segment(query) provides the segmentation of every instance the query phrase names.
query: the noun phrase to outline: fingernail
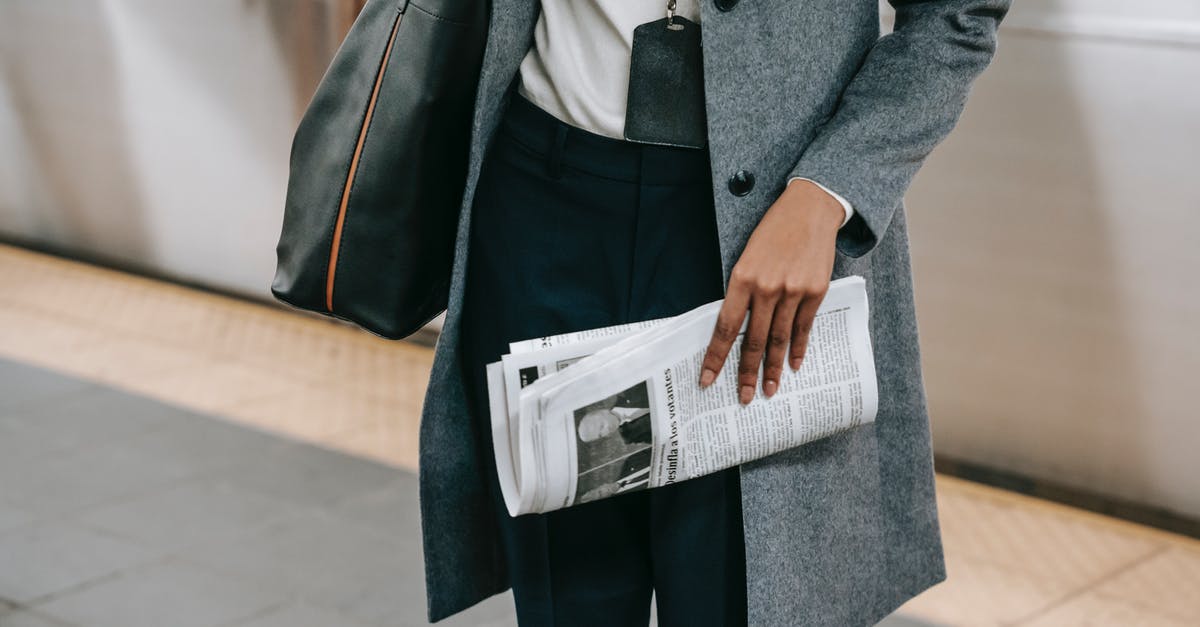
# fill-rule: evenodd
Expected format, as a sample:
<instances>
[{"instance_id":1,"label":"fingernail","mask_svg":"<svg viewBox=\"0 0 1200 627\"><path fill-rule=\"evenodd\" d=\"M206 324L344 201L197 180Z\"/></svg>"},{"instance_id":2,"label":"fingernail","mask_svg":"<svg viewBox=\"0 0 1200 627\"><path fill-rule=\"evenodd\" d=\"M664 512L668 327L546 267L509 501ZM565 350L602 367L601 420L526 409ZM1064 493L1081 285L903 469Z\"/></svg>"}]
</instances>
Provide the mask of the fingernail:
<instances>
[{"instance_id":1,"label":"fingernail","mask_svg":"<svg viewBox=\"0 0 1200 627\"><path fill-rule=\"evenodd\" d=\"M710 369L705 368L702 372L700 380L700 387L706 387L712 383L715 378L715 372Z\"/></svg>"},{"instance_id":2,"label":"fingernail","mask_svg":"<svg viewBox=\"0 0 1200 627\"><path fill-rule=\"evenodd\" d=\"M767 398L772 397L777 390L778 385L776 381L772 380L766 380L763 385L763 391Z\"/></svg>"},{"instance_id":3,"label":"fingernail","mask_svg":"<svg viewBox=\"0 0 1200 627\"><path fill-rule=\"evenodd\" d=\"M740 387L739 394L739 402L744 405L749 403L752 399L754 394L754 386L748 385L744 385Z\"/></svg>"},{"instance_id":4,"label":"fingernail","mask_svg":"<svg viewBox=\"0 0 1200 627\"><path fill-rule=\"evenodd\" d=\"M799 369L801 365L801 359L797 358L792 358L790 361L790 365L793 371L795 371Z\"/></svg>"}]
</instances>

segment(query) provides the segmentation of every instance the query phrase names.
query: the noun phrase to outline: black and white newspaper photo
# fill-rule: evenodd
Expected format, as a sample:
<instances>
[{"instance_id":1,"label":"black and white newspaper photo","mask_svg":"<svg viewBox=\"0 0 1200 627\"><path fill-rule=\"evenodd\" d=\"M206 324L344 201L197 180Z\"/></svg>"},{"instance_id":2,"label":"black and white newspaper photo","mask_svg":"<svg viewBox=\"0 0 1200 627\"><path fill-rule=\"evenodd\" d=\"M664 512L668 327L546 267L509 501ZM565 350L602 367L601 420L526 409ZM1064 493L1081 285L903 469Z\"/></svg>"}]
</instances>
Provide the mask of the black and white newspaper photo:
<instances>
[{"instance_id":1,"label":"black and white newspaper photo","mask_svg":"<svg viewBox=\"0 0 1200 627\"><path fill-rule=\"evenodd\" d=\"M648 383L641 382L612 396L574 411L577 458L577 482L575 503L586 502L624 492L649 487L649 477L653 439L653 425Z\"/></svg>"}]
</instances>

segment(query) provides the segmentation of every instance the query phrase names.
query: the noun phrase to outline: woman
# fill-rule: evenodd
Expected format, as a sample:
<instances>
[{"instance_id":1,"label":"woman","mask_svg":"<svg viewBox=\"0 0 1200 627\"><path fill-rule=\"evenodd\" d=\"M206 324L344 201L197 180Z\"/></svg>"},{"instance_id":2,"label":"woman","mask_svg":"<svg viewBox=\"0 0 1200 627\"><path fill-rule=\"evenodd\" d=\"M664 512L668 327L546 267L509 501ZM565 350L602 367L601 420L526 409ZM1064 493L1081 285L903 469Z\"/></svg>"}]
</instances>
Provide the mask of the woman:
<instances>
[{"instance_id":1,"label":"woman","mask_svg":"<svg viewBox=\"0 0 1200 627\"><path fill-rule=\"evenodd\" d=\"M447 317L438 345L421 425L421 499L430 619L442 618L512 586L521 625L645 625L653 593L661 625L856 625L873 623L944 577L910 273L903 193L925 157L955 124L972 81L989 63L1008 0L896 1L896 31L880 39L876 0L703 0L659 2L495 0L477 99L475 131ZM773 394L783 367L798 367L814 313L831 279L851 274L866 277L881 399L876 423L724 472L662 488L621 494L547 514L508 517L499 496L488 426L483 364L497 359L514 340L677 314L709 301L726 298L697 386L717 377L743 318L751 318L736 372L743 402ZM665 18L670 7L685 30L699 25L703 67L690 76L689 51L664 40L631 50L634 28Z\"/></svg>"}]
</instances>

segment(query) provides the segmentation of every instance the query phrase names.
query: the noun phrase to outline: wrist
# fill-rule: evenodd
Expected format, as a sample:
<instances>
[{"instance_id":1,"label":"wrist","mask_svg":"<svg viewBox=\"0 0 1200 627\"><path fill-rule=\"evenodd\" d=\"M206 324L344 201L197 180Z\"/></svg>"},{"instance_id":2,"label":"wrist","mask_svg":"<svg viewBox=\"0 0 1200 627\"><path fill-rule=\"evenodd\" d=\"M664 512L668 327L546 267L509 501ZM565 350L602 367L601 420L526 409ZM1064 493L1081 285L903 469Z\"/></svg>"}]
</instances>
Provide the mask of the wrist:
<instances>
[{"instance_id":1,"label":"wrist","mask_svg":"<svg viewBox=\"0 0 1200 627\"><path fill-rule=\"evenodd\" d=\"M783 196L787 198L787 204L791 205L802 211L808 218L817 220L818 223L836 232L842 225L846 217L846 210L836 198L813 182L805 179L792 179L786 186Z\"/></svg>"}]
</instances>

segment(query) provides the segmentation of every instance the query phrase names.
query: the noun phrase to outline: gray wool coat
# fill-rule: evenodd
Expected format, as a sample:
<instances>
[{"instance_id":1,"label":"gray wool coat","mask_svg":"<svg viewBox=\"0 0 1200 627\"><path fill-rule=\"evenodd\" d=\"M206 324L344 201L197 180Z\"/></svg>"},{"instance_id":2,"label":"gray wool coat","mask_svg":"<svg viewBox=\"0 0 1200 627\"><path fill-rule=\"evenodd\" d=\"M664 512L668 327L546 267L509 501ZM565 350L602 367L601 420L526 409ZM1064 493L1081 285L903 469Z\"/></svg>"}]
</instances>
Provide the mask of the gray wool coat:
<instances>
[{"instance_id":1,"label":"gray wool coat","mask_svg":"<svg viewBox=\"0 0 1200 627\"><path fill-rule=\"evenodd\" d=\"M792 176L810 177L846 197L857 211L837 236L833 279L856 273L866 278L880 399L875 423L741 466L750 625L854 625L874 623L945 576L934 492L931 444L918 341L903 195L925 158L956 124L972 83L993 57L998 29L1010 0L895 0L895 30L881 38L877 0L701 0L701 17L706 105L714 197L725 282L752 230ZM447 316L437 345L420 427L420 491L429 619L442 619L509 587L482 465L493 463L471 427L459 346L460 317L473 193L484 154L511 94L520 61L531 45L540 0L494 0L476 102L466 190L462 203ZM745 197L731 194L726 181L739 169L752 172L757 183Z\"/></svg>"}]
</instances>

